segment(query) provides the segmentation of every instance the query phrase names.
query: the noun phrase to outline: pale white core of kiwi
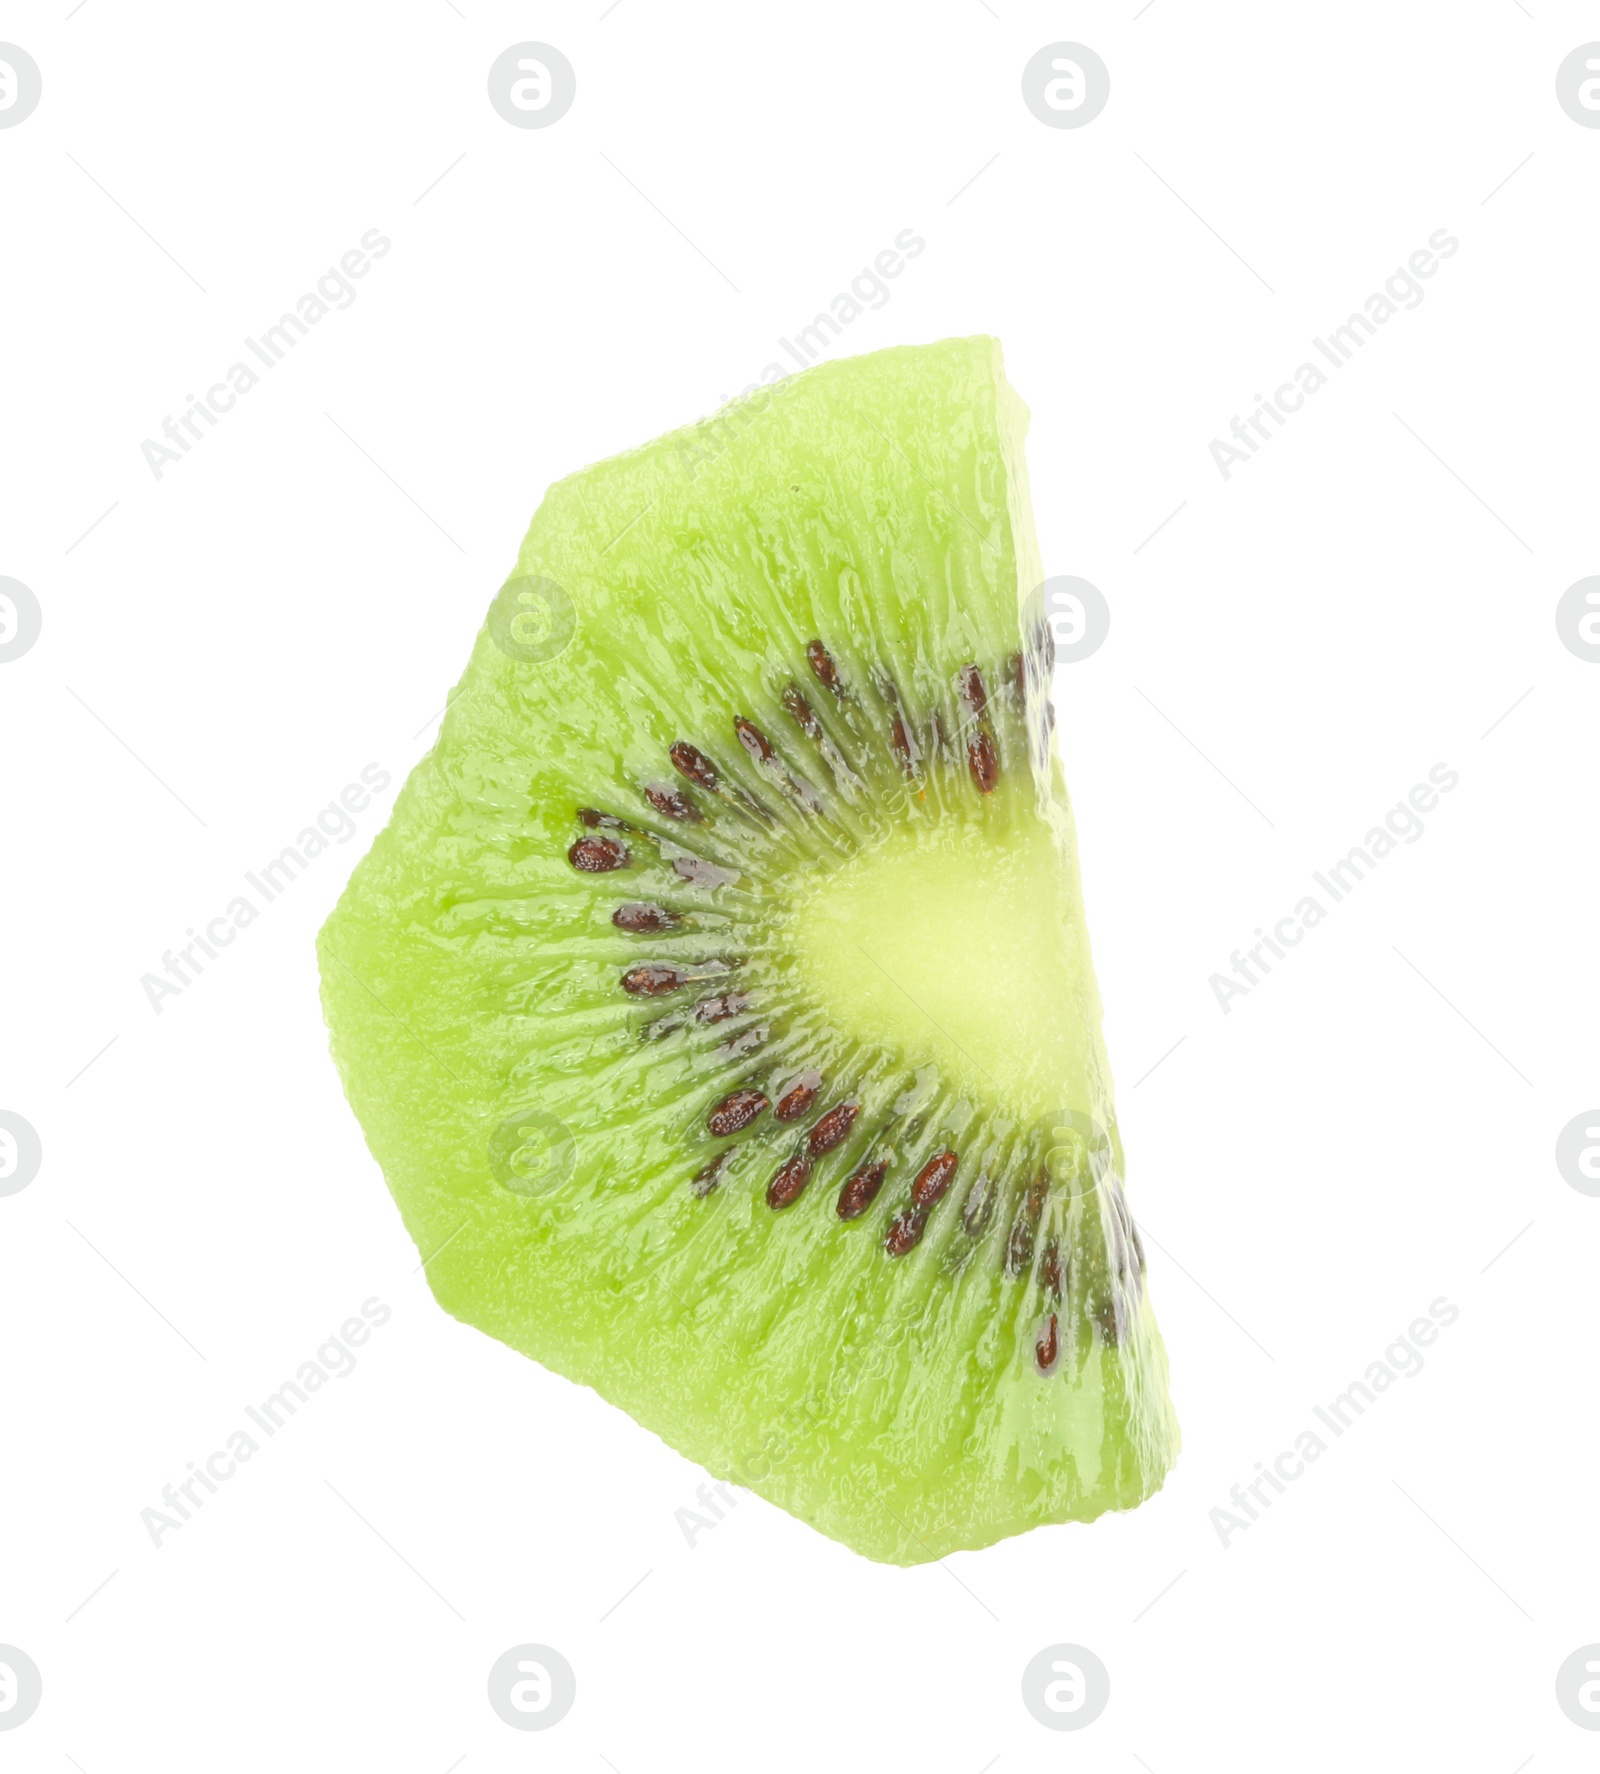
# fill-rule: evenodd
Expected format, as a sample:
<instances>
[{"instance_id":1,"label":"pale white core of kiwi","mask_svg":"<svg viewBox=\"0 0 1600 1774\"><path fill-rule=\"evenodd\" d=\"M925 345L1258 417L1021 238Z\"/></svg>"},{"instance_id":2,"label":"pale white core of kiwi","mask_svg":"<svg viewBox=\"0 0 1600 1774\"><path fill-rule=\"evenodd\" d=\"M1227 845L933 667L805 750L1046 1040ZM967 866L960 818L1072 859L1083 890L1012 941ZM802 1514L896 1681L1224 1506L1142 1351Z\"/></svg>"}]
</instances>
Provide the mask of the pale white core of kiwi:
<instances>
[{"instance_id":1,"label":"pale white core of kiwi","mask_svg":"<svg viewBox=\"0 0 1600 1774\"><path fill-rule=\"evenodd\" d=\"M840 1035L895 1054L908 1066L938 1066L943 1084L1007 1119L1025 1120L1065 1107L1105 1120L1108 1108L1094 1088L1105 1076L1098 1054L1099 1007L1074 871L1051 827L1024 814L1020 818L914 823L896 827L881 844L857 853L835 871L823 871L797 895L786 941L801 989Z\"/></svg>"}]
</instances>

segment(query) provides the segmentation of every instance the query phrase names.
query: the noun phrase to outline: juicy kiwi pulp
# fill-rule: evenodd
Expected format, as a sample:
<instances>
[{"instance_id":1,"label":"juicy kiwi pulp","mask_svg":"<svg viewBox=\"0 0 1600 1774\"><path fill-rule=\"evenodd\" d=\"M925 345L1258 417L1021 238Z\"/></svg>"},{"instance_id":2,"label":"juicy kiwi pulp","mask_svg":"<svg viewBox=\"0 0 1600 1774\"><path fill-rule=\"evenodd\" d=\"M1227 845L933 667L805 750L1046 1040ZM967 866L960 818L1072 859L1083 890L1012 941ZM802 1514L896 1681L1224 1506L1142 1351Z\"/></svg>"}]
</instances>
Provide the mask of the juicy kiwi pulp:
<instances>
[{"instance_id":1,"label":"juicy kiwi pulp","mask_svg":"<svg viewBox=\"0 0 1600 1774\"><path fill-rule=\"evenodd\" d=\"M551 488L475 648L441 731L320 937L325 1008L348 1094L446 1309L608 1398L720 1478L740 1482L865 1555L905 1565L1139 1501L1160 1485L1179 1444L1138 1234L1129 1214L1066 796L1051 734L1049 633L1024 594L1040 580L1020 449L1027 415L1005 381L997 343L982 337L883 352L810 370L708 420Z\"/></svg>"}]
</instances>

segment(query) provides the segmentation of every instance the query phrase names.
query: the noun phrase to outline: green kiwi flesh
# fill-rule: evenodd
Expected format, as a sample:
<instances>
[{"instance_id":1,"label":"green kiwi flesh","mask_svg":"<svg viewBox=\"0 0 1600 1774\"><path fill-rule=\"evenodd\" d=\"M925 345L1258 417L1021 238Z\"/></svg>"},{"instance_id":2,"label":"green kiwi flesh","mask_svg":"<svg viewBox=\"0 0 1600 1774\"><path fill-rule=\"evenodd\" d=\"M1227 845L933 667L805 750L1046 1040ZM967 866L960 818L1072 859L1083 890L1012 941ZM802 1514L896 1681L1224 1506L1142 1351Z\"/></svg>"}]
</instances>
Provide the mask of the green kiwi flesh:
<instances>
[{"instance_id":1,"label":"green kiwi flesh","mask_svg":"<svg viewBox=\"0 0 1600 1774\"><path fill-rule=\"evenodd\" d=\"M1139 1502L1159 1487L1179 1447L1141 1242L1130 1216L1067 798L1051 730L1049 635L1029 594L1040 580L1021 446L1027 419L992 339L970 337L812 368L690 428L565 479L548 491L453 696L436 746L415 770L319 938L325 1012L348 1096L446 1310L613 1402L718 1478L742 1484L867 1557L905 1565Z\"/></svg>"}]
</instances>

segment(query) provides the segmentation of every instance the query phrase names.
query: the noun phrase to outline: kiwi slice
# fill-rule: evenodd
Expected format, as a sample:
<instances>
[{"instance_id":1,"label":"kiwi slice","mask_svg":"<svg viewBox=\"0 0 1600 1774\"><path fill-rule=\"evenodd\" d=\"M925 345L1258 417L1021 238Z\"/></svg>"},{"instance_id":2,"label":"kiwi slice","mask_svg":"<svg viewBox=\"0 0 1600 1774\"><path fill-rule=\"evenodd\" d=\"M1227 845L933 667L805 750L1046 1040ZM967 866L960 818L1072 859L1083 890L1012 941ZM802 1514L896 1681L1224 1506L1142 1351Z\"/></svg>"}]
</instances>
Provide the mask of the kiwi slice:
<instances>
[{"instance_id":1,"label":"kiwi slice","mask_svg":"<svg viewBox=\"0 0 1600 1774\"><path fill-rule=\"evenodd\" d=\"M1005 380L997 342L973 337L812 368L697 425L564 480L547 493L453 697L436 747L415 770L319 939L325 1009L348 1094L445 1309L611 1400L717 1477L743 1484L866 1556L906 1565L1140 1501L1160 1485L1179 1445L1139 1236L1130 1217L1065 790L1052 738L1049 632L1027 594L1040 580L1022 456L1026 411Z\"/></svg>"}]
</instances>

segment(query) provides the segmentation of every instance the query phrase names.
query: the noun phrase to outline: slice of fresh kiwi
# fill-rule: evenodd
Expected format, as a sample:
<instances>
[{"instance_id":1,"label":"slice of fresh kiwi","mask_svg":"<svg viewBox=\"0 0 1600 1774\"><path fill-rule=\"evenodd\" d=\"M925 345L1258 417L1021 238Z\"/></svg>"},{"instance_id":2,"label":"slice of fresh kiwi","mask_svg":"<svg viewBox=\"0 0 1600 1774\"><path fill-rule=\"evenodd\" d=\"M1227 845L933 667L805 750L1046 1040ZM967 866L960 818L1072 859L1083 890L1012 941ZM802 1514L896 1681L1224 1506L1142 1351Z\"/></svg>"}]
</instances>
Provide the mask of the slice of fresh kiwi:
<instances>
[{"instance_id":1,"label":"slice of fresh kiwi","mask_svg":"<svg viewBox=\"0 0 1600 1774\"><path fill-rule=\"evenodd\" d=\"M1068 807L1051 733L1049 632L1025 594L1040 578L1021 454L1027 413L1005 381L997 342L980 337L883 352L810 370L700 424L564 480L548 492L451 703L438 744L417 769L319 939L325 1006L348 1094L446 1309L620 1405L680 1451L871 1557L906 1564L1139 1502L1161 1484L1179 1445L1138 1234L1129 1215Z\"/></svg>"}]
</instances>

